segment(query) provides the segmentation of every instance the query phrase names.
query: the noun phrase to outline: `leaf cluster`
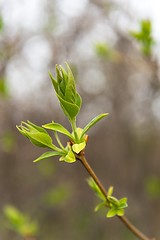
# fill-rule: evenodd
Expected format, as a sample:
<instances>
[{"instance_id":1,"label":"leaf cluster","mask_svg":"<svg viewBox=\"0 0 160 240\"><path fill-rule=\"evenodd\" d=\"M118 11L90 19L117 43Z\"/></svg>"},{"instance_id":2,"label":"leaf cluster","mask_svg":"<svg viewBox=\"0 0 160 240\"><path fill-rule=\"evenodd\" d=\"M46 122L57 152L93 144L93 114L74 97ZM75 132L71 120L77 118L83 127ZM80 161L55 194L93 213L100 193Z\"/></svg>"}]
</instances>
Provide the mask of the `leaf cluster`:
<instances>
[{"instance_id":1,"label":"leaf cluster","mask_svg":"<svg viewBox=\"0 0 160 240\"><path fill-rule=\"evenodd\" d=\"M82 104L82 100L79 94L76 90L75 81L74 82L74 77L70 68L68 64L66 63L67 68L67 72L66 73L65 69L61 66L56 65L56 67L57 79L54 78L50 72L49 74L51 79L57 96L60 102L62 109L67 117L70 119L74 119L79 112Z\"/></svg>"},{"instance_id":2,"label":"leaf cluster","mask_svg":"<svg viewBox=\"0 0 160 240\"><path fill-rule=\"evenodd\" d=\"M33 161L36 162L48 158L55 156L60 156L59 160L67 162L72 163L76 161L76 157L80 152L84 150L86 146L88 138L86 134L92 126L93 126L99 121L109 114L106 113L100 114L90 121L83 129L76 126L76 115L79 113L82 102L81 98L79 94L76 90L74 78L71 70L68 64L66 62L67 69L67 73L62 66L56 65L57 80L50 74L54 89L59 100L61 108L66 116L67 116L72 128L72 132L69 132L65 127L60 124L53 121L49 123L45 124L41 127L29 121L25 122L22 121L20 126L17 126L17 128L21 134L29 139L31 143L37 146L44 148L48 148L50 151L44 152L41 156ZM58 134L62 134L66 136L69 140L65 146L62 144ZM46 130L50 130L54 132L54 135L58 145L53 144L52 138Z\"/></svg>"},{"instance_id":3,"label":"leaf cluster","mask_svg":"<svg viewBox=\"0 0 160 240\"><path fill-rule=\"evenodd\" d=\"M95 181L91 178L91 177L87 180L88 184L95 193L96 195L101 201L95 208L95 211L98 211L100 208L105 206L105 207L109 208L108 213L107 211L106 217L108 218L112 217L116 215L121 216L123 216L125 212L124 209L128 206L127 203L127 198L123 198L119 200L116 198L112 196L113 192L113 188L112 186L108 189L108 193L107 196L104 196L104 195L99 188Z\"/></svg>"}]
</instances>

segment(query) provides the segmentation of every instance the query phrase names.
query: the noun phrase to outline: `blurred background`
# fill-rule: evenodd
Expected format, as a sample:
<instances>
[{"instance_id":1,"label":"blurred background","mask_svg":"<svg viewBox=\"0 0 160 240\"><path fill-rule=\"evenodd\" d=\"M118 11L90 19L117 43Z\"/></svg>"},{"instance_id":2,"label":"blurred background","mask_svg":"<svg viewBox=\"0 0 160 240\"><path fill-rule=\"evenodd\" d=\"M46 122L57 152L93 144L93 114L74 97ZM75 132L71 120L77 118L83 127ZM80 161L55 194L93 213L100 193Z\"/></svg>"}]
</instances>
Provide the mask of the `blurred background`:
<instances>
[{"instance_id":1,"label":"blurred background","mask_svg":"<svg viewBox=\"0 0 160 240\"><path fill-rule=\"evenodd\" d=\"M110 112L109 116L90 131L88 146L86 153L89 162L107 189L110 185L114 185L114 194L118 199L127 195L129 207L126 211L126 215L144 232L150 236L160 237L160 105L159 46L160 35L157 30L159 26L157 20L158 1L146 1L145 6L140 1L82 0L73 1L69 0L7 0L0 0L0 7L0 214L0 239L9 240L19 240L23 238L7 227L3 209L9 204L26 213L39 224L38 239L53 240L71 239L86 240L124 239L131 240L135 238L117 218L106 219L103 211L96 213L93 210L97 201L95 196L86 183L87 173L80 163L70 164L60 163L56 158L34 163L32 162L44 151L30 144L15 128L23 120L29 120L38 125L53 121L59 122L70 129L68 122L61 110L48 75L48 70L55 74L55 63L64 65L65 61L69 62L75 76L77 87L83 99L83 105L78 121L78 126L83 127L92 117L104 112ZM136 35L143 31L141 21L144 17L153 29L152 38L148 45Z\"/></svg>"}]
</instances>

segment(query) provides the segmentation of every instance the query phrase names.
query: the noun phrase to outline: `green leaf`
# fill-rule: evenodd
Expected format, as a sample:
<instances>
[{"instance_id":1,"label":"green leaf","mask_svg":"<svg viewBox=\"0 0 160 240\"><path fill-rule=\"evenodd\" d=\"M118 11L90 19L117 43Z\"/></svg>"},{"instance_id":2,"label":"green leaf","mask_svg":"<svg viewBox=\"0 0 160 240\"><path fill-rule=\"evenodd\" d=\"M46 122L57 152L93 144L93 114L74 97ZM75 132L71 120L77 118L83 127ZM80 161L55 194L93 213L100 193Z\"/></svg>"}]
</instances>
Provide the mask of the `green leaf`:
<instances>
[{"instance_id":1,"label":"green leaf","mask_svg":"<svg viewBox=\"0 0 160 240\"><path fill-rule=\"evenodd\" d=\"M49 71L49 75L52 81L53 86L56 92L57 94L58 92L58 84L56 80L54 78L50 72Z\"/></svg>"},{"instance_id":2,"label":"green leaf","mask_svg":"<svg viewBox=\"0 0 160 240\"><path fill-rule=\"evenodd\" d=\"M65 97L66 101L69 101L74 103L75 101L76 89L75 84L74 77L70 68L68 64L66 63L68 75L68 80L66 86L65 93Z\"/></svg>"},{"instance_id":3,"label":"green leaf","mask_svg":"<svg viewBox=\"0 0 160 240\"><path fill-rule=\"evenodd\" d=\"M72 149L75 153L79 154L81 150L83 150L85 148L86 144L85 140L84 142L78 144L74 144L72 145Z\"/></svg>"},{"instance_id":4,"label":"green leaf","mask_svg":"<svg viewBox=\"0 0 160 240\"><path fill-rule=\"evenodd\" d=\"M41 132L48 134L46 130L41 127L34 124L28 120L27 123L38 131ZM23 122L22 121L22 123L23 123Z\"/></svg>"},{"instance_id":5,"label":"green leaf","mask_svg":"<svg viewBox=\"0 0 160 240\"><path fill-rule=\"evenodd\" d=\"M67 136L74 141L74 138L70 132L60 124L58 123L56 123L53 121L54 122L43 125L44 128L59 132Z\"/></svg>"},{"instance_id":6,"label":"green leaf","mask_svg":"<svg viewBox=\"0 0 160 240\"><path fill-rule=\"evenodd\" d=\"M64 161L68 163L72 163L76 161L76 159L74 153L73 154L72 150L69 150L68 154L65 156Z\"/></svg>"},{"instance_id":7,"label":"green leaf","mask_svg":"<svg viewBox=\"0 0 160 240\"><path fill-rule=\"evenodd\" d=\"M64 84L64 87L66 87L66 85L68 81L68 75L67 75L67 72L65 71L63 67L61 67L61 72L62 72L63 79L65 84ZM64 91L64 92L66 92ZM64 89L65 90L65 89Z\"/></svg>"},{"instance_id":8,"label":"green leaf","mask_svg":"<svg viewBox=\"0 0 160 240\"><path fill-rule=\"evenodd\" d=\"M28 123L24 122L22 122L20 126L16 126L18 130L19 130L21 134L28 138L34 145L41 147L47 147L55 150L59 149L54 145L52 143L52 139L49 135L46 130L28 121Z\"/></svg>"},{"instance_id":9,"label":"green leaf","mask_svg":"<svg viewBox=\"0 0 160 240\"><path fill-rule=\"evenodd\" d=\"M24 132L24 128L22 131L22 128L21 130L22 126L17 126L16 124L16 127L18 130L23 136L28 138L28 136L27 135L25 130Z\"/></svg>"},{"instance_id":10,"label":"green leaf","mask_svg":"<svg viewBox=\"0 0 160 240\"><path fill-rule=\"evenodd\" d=\"M108 115L108 113L104 113L102 114L101 114L97 116L88 123L85 127L82 132L81 139L87 131L94 125L103 118Z\"/></svg>"},{"instance_id":11,"label":"green leaf","mask_svg":"<svg viewBox=\"0 0 160 240\"><path fill-rule=\"evenodd\" d=\"M83 129L81 128L76 128L76 133L79 140L81 137L81 136ZM75 134L75 132L72 132L73 137ZM84 139L81 139L81 141L82 143Z\"/></svg>"},{"instance_id":12,"label":"green leaf","mask_svg":"<svg viewBox=\"0 0 160 240\"><path fill-rule=\"evenodd\" d=\"M65 62L66 66L67 66L68 80L67 85L68 83L71 87L71 84L74 91L75 93L76 91L75 82L73 74L70 67L69 66L67 62Z\"/></svg>"},{"instance_id":13,"label":"green leaf","mask_svg":"<svg viewBox=\"0 0 160 240\"><path fill-rule=\"evenodd\" d=\"M113 204L113 205L118 207L119 205L119 200L116 198L112 196L107 196L107 198L109 202L109 203Z\"/></svg>"},{"instance_id":14,"label":"green leaf","mask_svg":"<svg viewBox=\"0 0 160 240\"><path fill-rule=\"evenodd\" d=\"M77 93L76 92L75 101L76 104L80 109L82 104L82 99L80 95Z\"/></svg>"},{"instance_id":15,"label":"green leaf","mask_svg":"<svg viewBox=\"0 0 160 240\"><path fill-rule=\"evenodd\" d=\"M124 209L120 209L118 208L116 212L116 215L121 216L123 216L125 212L124 213Z\"/></svg>"},{"instance_id":16,"label":"green leaf","mask_svg":"<svg viewBox=\"0 0 160 240\"><path fill-rule=\"evenodd\" d=\"M25 130L23 128L23 131L20 127L16 126L17 128L23 136L27 137L31 142L32 144L40 147L47 147L52 149L56 149L56 146L52 144L52 140L49 135L46 134L41 132L34 132L32 133Z\"/></svg>"},{"instance_id":17,"label":"green leaf","mask_svg":"<svg viewBox=\"0 0 160 240\"><path fill-rule=\"evenodd\" d=\"M98 210L106 205L106 202L103 202L99 204L95 207L94 211L97 212Z\"/></svg>"},{"instance_id":18,"label":"green leaf","mask_svg":"<svg viewBox=\"0 0 160 240\"><path fill-rule=\"evenodd\" d=\"M127 198L123 198L119 200L119 207L117 208L122 209L128 207L127 200Z\"/></svg>"},{"instance_id":19,"label":"green leaf","mask_svg":"<svg viewBox=\"0 0 160 240\"><path fill-rule=\"evenodd\" d=\"M67 73L63 68L62 66L59 66L58 72L59 70L58 74L62 75L61 76L61 81L59 83L59 89L63 95L64 96L65 96L66 86L68 82L68 77Z\"/></svg>"},{"instance_id":20,"label":"green leaf","mask_svg":"<svg viewBox=\"0 0 160 240\"><path fill-rule=\"evenodd\" d=\"M57 63L56 65L56 72L58 85L60 85L63 80L62 74L61 71L61 65L60 67Z\"/></svg>"},{"instance_id":21,"label":"green leaf","mask_svg":"<svg viewBox=\"0 0 160 240\"><path fill-rule=\"evenodd\" d=\"M113 216L117 215L117 210L115 208L111 208L108 212L106 216L108 218L115 217Z\"/></svg>"},{"instance_id":22,"label":"green leaf","mask_svg":"<svg viewBox=\"0 0 160 240\"><path fill-rule=\"evenodd\" d=\"M64 113L65 113L65 115L71 119L74 119L77 114L79 113L80 109L76 104L72 103L69 102L63 99L57 94L57 96L59 100Z\"/></svg>"},{"instance_id":23,"label":"green leaf","mask_svg":"<svg viewBox=\"0 0 160 240\"><path fill-rule=\"evenodd\" d=\"M87 180L88 184L96 194L98 198L99 198L104 201L106 201L106 199L102 192L101 191L98 186L95 182L92 177L89 177Z\"/></svg>"},{"instance_id":24,"label":"green leaf","mask_svg":"<svg viewBox=\"0 0 160 240\"><path fill-rule=\"evenodd\" d=\"M52 144L52 140L50 136L47 134L41 132L41 133L39 132L35 132L37 133L27 133L28 138L29 138L32 143L33 144L40 147L48 147L52 149L56 149L56 147Z\"/></svg>"},{"instance_id":25,"label":"green leaf","mask_svg":"<svg viewBox=\"0 0 160 240\"><path fill-rule=\"evenodd\" d=\"M113 188L114 190L113 186L110 186L108 190L108 196L112 196L113 192Z\"/></svg>"},{"instance_id":26,"label":"green leaf","mask_svg":"<svg viewBox=\"0 0 160 240\"><path fill-rule=\"evenodd\" d=\"M60 152L52 151L47 152L43 153L43 154L33 161L33 162L37 162L41 160L42 160L55 156L61 155Z\"/></svg>"},{"instance_id":27,"label":"green leaf","mask_svg":"<svg viewBox=\"0 0 160 240\"><path fill-rule=\"evenodd\" d=\"M66 154L62 154L64 155L58 160L60 161L64 161L68 163L72 163L76 161L76 159L75 155L72 151L71 146L69 144L68 142L68 144L65 149L66 149L67 153Z\"/></svg>"}]
</instances>

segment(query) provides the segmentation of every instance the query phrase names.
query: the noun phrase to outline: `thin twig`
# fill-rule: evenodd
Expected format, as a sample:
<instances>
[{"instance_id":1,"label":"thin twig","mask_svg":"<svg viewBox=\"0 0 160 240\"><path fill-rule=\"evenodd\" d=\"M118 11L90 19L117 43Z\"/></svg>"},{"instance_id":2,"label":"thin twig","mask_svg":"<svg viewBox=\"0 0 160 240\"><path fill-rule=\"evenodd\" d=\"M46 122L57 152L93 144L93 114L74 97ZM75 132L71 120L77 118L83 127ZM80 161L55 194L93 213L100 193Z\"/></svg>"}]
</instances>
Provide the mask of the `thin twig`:
<instances>
[{"instance_id":1,"label":"thin twig","mask_svg":"<svg viewBox=\"0 0 160 240\"><path fill-rule=\"evenodd\" d=\"M107 200L107 194L108 196L107 192L97 176L87 161L85 157L83 151L78 157L77 155L77 159L80 160L83 165L89 174L94 180L105 197ZM125 216L117 216L125 225L129 230L141 240L156 240L152 238L152 239L143 234L140 230L133 225Z\"/></svg>"}]
</instances>

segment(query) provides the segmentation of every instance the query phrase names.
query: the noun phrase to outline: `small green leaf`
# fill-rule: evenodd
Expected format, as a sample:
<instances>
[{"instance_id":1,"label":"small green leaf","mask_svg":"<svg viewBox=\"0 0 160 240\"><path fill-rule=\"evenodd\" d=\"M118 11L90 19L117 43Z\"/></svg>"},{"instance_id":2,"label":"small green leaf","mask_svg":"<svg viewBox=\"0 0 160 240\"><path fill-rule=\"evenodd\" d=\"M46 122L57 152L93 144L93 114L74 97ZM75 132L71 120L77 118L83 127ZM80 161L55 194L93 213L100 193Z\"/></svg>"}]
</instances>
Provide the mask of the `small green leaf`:
<instances>
[{"instance_id":1,"label":"small green leaf","mask_svg":"<svg viewBox=\"0 0 160 240\"><path fill-rule=\"evenodd\" d=\"M64 161L68 163L72 163L76 161L76 159L74 153L72 151L71 149L65 157Z\"/></svg>"},{"instance_id":2,"label":"small green leaf","mask_svg":"<svg viewBox=\"0 0 160 240\"><path fill-rule=\"evenodd\" d=\"M80 152L81 151L85 148L86 144L85 140L84 142L78 144L74 144L72 145L72 149L75 153L79 154Z\"/></svg>"},{"instance_id":3,"label":"small green leaf","mask_svg":"<svg viewBox=\"0 0 160 240\"><path fill-rule=\"evenodd\" d=\"M65 93L65 88L68 81L68 76L66 71L65 71L63 67L61 67L61 71L63 79L64 79L64 84L65 82L64 87L64 91Z\"/></svg>"},{"instance_id":4,"label":"small green leaf","mask_svg":"<svg viewBox=\"0 0 160 240\"><path fill-rule=\"evenodd\" d=\"M128 203L127 202L127 198L125 197L119 200L120 204Z\"/></svg>"},{"instance_id":5,"label":"small green leaf","mask_svg":"<svg viewBox=\"0 0 160 240\"><path fill-rule=\"evenodd\" d=\"M72 140L74 141L74 138L70 132L60 124L59 123L55 123L54 121L51 123L50 123L43 125L44 128L59 132L67 136Z\"/></svg>"},{"instance_id":6,"label":"small green leaf","mask_svg":"<svg viewBox=\"0 0 160 240\"><path fill-rule=\"evenodd\" d=\"M98 210L106 205L106 202L103 202L99 204L95 207L94 211L97 212Z\"/></svg>"},{"instance_id":7,"label":"small green leaf","mask_svg":"<svg viewBox=\"0 0 160 240\"><path fill-rule=\"evenodd\" d=\"M76 105L76 104L69 102L64 99L59 95L57 93L57 96L60 102L62 108L66 116L67 116L71 119L74 119L76 115L77 115L80 110L79 106Z\"/></svg>"},{"instance_id":8,"label":"small green leaf","mask_svg":"<svg viewBox=\"0 0 160 240\"><path fill-rule=\"evenodd\" d=\"M41 147L47 147L55 150L59 149L54 145L52 143L52 139L49 135L46 130L28 121L26 124L26 122L22 122L20 126L16 126L18 130L19 130L21 134L28 138L34 145Z\"/></svg>"},{"instance_id":9,"label":"small green leaf","mask_svg":"<svg viewBox=\"0 0 160 240\"><path fill-rule=\"evenodd\" d=\"M76 104L79 108L80 109L82 104L82 100L81 96L77 93L76 92L75 98L75 102Z\"/></svg>"},{"instance_id":10,"label":"small green leaf","mask_svg":"<svg viewBox=\"0 0 160 240\"><path fill-rule=\"evenodd\" d=\"M113 208L111 208L108 212L106 216L108 218L115 217L113 216L117 215L117 210Z\"/></svg>"},{"instance_id":11,"label":"small green leaf","mask_svg":"<svg viewBox=\"0 0 160 240\"><path fill-rule=\"evenodd\" d=\"M113 188L114 190L113 186L110 186L108 190L108 196L112 196L113 192Z\"/></svg>"},{"instance_id":12,"label":"small green leaf","mask_svg":"<svg viewBox=\"0 0 160 240\"><path fill-rule=\"evenodd\" d=\"M108 115L108 113L104 113L102 114L101 114L97 116L88 123L85 127L82 132L81 137L82 138L87 131L94 125L103 118Z\"/></svg>"},{"instance_id":13,"label":"small green leaf","mask_svg":"<svg viewBox=\"0 0 160 240\"><path fill-rule=\"evenodd\" d=\"M119 200L119 209L122 209L128 207L127 200L127 198L123 198Z\"/></svg>"},{"instance_id":14,"label":"small green leaf","mask_svg":"<svg viewBox=\"0 0 160 240\"><path fill-rule=\"evenodd\" d=\"M50 152L46 152L32 162L37 162L41 160L43 160L47 158L50 158L51 157L60 155L60 152L52 151L48 151Z\"/></svg>"},{"instance_id":15,"label":"small green leaf","mask_svg":"<svg viewBox=\"0 0 160 240\"><path fill-rule=\"evenodd\" d=\"M65 93L65 97L66 101L69 101L74 103L75 101L76 89L75 84L74 77L70 68L68 64L66 63L68 73L68 77L67 81L68 79L66 86Z\"/></svg>"},{"instance_id":16,"label":"small green leaf","mask_svg":"<svg viewBox=\"0 0 160 240\"><path fill-rule=\"evenodd\" d=\"M58 84L56 80L55 78L54 80L54 78L50 72L49 71L49 75L52 81L53 86L57 94L58 90Z\"/></svg>"},{"instance_id":17,"label":"small green leaf","mask_svg":"<svg viewBox=\"0 0 160 240\"><path fill-rule=\"evenodd\" d=\"M113 204L113 205L118 207L119 205L119 200L116 198L112 196L108 196L107 198L109 202L109 203Z\"/></svg>"},{"instance_id":18,"label":"small green leaf","mask_svg":"<svg viewBox=\"0 0 160 240\"><path fill-rule=\"evenodd\" d=\"M65 63L67 67L68 78L67 85L68 83L71 87L71 84L74 91L75 93L76 91L76 89L74 77L70 67L69 66L67 62L65 62Z\"/></svg>"},{"instance_id":19,"label":"small green leaf","mask_svg":"<svg viewBox=\"0 0 160 240\"><path fill-rule=\"evenodd\" d=\"M124 209L120 209L118 208L116 212L116 215L121 216L123 216L125 212L124 213Z\"/></svg>"},{"instance_id":20,"label":"small green leaf","mask_svg":"<svg viewBox=\"0 0 160 240\"><path fill-rule=\"evenodd\" d=\"M92 177L89 177L87 180L88 184L96 194L98 198L99 198L104 201L106 201L106 198L105 197L95 182Z\"/></svg>"},{"instance_id":21,"label":"small green leaf","mask_svg":"<svg viewBox=\"0 0 160 240\"><path fill-rule=\"evenodd\" d=\"M31 142L33 144L40 147L47 147L52 149L57 150L57 147L56 146L52 144L52 138L48 135L47 131L46 133L41 131L41 132L39 131L35 128L26 123L24 123L22 122L23 125L20 126L16 126L20 133L24 136L28 138Z\"/></svg>"},{"instance_id":22,"label":"small green leaf","mask_svg":"<svg viewBox=\"0 0 160 240\"><path fill-rule=\"evenodd\" d=\"M68 144L66 148L67 154L65 154L58 160L60 161L64 161L68 163L72 163L76 161L76 158L74 153L72 152L71 148L72 147Z\"/></svg>"},{"instance_id":23,"label":"small green leaf","mask_svg":"<svg viewBox=\"0 0 160 240\"><path fill-rule=\"evenodd\" d=\"M48 134L46 130L41 127L34 124L28 120L27 123L38 131L41 132ZM22 123L23 123L23 122L22 121Z\"/></svg>"},{"instance_id":24,"label":"small green leaf","mask_svg":"<svg viewBox=\"0 0 160 240\"><path fill-rule=\"evenodd\" d=\"M76 128L76 133L78 137L78 139L80 139L83 129L81 128ZM72 132L73 137L74 136L74 132Z\"/></svg>"},{"instance_id":25,"label":"small green leaf","mask_svg":"<svg viewBox=\"0 0 160 240\"><path fill-rule=\"evenodd\" d=\"M28 138L29 138L32 143L33 144L40 147L48 147L52 149L56 149L56 147L52 144L52 140L50 136L49 135L44 133L37 132L35 133L27 133Z\"/></svg>"}]
</instances>

